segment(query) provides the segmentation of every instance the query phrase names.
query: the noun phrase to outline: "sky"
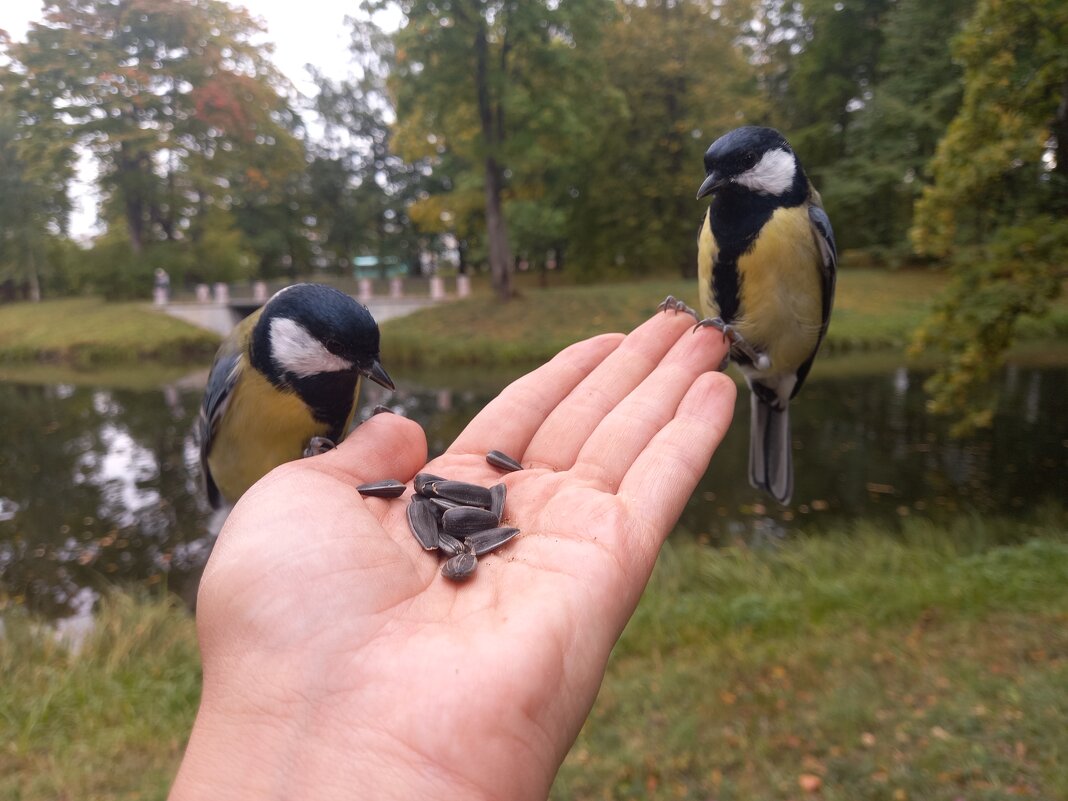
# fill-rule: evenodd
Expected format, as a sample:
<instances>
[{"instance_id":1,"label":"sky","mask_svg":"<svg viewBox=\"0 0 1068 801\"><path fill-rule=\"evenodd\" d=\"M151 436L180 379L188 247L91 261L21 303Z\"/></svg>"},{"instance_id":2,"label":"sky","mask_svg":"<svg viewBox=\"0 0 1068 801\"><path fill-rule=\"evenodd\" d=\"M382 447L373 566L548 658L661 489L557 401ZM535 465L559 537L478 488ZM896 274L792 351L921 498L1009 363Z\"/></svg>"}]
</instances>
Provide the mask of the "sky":
<instances>
[{"instance_id":1,"label":"sky","mask_svg":"<svg viewBox=\"0 0 1068 801\"><path fill-rule=\"evenodd\" d=\"M303 66L311 63L331 77L343 78L348 70L348 28L344 23L345 16L358 14L359 0L246 0L242 2L231 1L231 5L244 6L251 14L264 22L267 29L265 40L275 45L273 61L298 89L307 95L313 93L313 86ZM29 22L42 20L42 0L0 0L0 29L6 30L15 41L24 40ZM84 183L73 192L77 207L71 221L72 233L79 237L91 233L96 214L96 203L85 182L94 174L88 160L84 159L79 171Z\"/></svg>"}]
</instances>

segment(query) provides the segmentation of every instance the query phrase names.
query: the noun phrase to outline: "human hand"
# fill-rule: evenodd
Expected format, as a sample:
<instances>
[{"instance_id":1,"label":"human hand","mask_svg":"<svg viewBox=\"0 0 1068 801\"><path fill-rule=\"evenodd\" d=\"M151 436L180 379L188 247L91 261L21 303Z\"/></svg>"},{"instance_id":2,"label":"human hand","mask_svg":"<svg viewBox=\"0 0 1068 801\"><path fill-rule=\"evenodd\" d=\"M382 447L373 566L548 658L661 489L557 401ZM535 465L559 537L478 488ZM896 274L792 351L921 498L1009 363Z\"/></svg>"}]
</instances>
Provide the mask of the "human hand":
<instances>
[{"instance_id":1,"label":"human hand","mask_svg":"<svg viewBox=\"0 0 1068 801\"><path fill-rule=\"evenodd\" d=\"M446 453L426 465L426 437L414 421L383 413L361 424L336 451L282 466L254 486L234 509L216 545L200 586L198 623L204 670L203 702L171 798L316 797L544 799L595 698L612 648L638 601L660 549L732 419L734 382L713 370L726 354L721 337L706 330L694 332L689 317L659 314L627 336L607 335L580 342L508 387L475 418ZM406 501L359 497L353 486L387 477L407 481L422 470L487 486L502 480L508 487L505 520L523 533L481 562L472 580L458 584L441 577L439 559L423 551L407 528ZM528 469L503 476L484 461L490 448L510 453Z\"/></svg>"}]
</instances>

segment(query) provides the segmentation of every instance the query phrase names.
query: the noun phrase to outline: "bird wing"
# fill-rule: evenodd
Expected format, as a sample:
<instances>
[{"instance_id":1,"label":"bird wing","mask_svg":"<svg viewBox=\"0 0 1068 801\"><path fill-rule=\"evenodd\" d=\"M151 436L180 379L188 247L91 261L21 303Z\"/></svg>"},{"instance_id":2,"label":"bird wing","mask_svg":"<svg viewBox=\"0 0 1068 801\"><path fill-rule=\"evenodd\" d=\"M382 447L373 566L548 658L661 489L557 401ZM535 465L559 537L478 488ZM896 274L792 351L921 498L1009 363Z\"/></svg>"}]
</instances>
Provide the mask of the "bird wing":
<instances>
[{"instance_id":1,"label":"bird wing","mask_svg":"<svg viewBox=\"0 0 1068 801\"><path fill-rule=\"evenodd\" d=\"M210 372L196 427L200 450L200 461L202 474L208 499L213 508L219 508L222 501L220 492L212 476L208 463L208 459L219 424L228 406L232 392L245 365L244 349L236 338L229 338L220 348Z\"/></svg>"},{"instance_id":2,"label":"bird wing","mask_svg":"<svg viewBox=\"0 0 1068 801\"><path fill-rule=\"evenodd\" d=\"M822 301L822 315L820 332L813 353L797 370L797 381L791 393L791 398L797 395L810 369L820 345L826 333L829 324L835 291L837 266L837 250L832 226L829 217L822 207L820 194L813 188L808 203L808 213L812 231L821 259L820 269Z\"/></svg>"}]
</instances>

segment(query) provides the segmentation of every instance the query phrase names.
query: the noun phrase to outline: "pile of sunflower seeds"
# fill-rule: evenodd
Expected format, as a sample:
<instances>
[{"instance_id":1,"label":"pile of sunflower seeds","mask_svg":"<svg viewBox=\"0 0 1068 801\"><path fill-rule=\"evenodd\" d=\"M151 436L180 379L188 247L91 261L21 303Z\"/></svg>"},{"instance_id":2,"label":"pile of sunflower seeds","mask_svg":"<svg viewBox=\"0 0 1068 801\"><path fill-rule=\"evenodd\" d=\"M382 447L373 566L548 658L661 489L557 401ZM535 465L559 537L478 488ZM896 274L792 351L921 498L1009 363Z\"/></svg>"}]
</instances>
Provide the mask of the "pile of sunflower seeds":
<instances>
[{"instance_id":1,"label":"pile of sunflower seeds","mask_svg":"<svg viewBox=\"0 0 1068 801\"><path fill-rule=\"evenodd\" d=\"M443 577L458 581L470 578L477 568L477 558L498 548L519 534L519 528L502 525L506 488L501 482L489 488L465 482L451 480L428 473L416 474L413 482L415 493L407 510L407 518L411 531L425 550L438 552L448 558L441 570ZM407 486L394 478L362 485L356 488L361 494L375 497L398 498ZM487 462L502 470L513 471L523 469L519 463L502 452L494 450L486 455Z\"/></svg>"}]
</instances>

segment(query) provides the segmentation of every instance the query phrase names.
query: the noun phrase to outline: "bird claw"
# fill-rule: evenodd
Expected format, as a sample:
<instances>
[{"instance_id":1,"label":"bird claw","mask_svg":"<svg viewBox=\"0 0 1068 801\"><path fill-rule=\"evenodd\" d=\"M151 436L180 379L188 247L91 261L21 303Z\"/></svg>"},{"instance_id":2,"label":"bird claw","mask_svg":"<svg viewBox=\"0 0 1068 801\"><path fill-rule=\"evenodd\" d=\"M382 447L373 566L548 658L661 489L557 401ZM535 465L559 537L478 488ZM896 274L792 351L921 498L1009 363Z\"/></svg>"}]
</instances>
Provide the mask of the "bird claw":
<instances>
[{"instance_id":1,"label":"bird claw","mask_svg":"<svg viewBox=\"0 0 1068 801\"><path fill-rule=\"evenodd\" d=\"M303 452L304 458L320 455L334 449L336 445L333 441L325 437L318 436L314 436L309 439L308 443Z\"/></svg>"},{"instance_id":2,"label":"bird claw","mask_svg":"<svg viewBox=\"0 0 1068 801\"><path fill-rule=\"evenodd\" d=\"M682 301L676 298L672 295L669 295L658 305L657 310L661 312L669 311L675 313L684 312L693 316L699 322L700 318L697 312Z\"/></svg>"},{"instance_id":3,"label":"bird claw","mask_svg":"<svg viewBox=\"0 0 1068 801\"><path fill-rule=\"evenodd\" d=\"M706 318L698 321L693 330L705 327L711 327L720 331L726 340L730 342L731 350L744 355L756 369L762 371L770 369L771 361L766 353L753 347L734 327L718 318Z\"/></svg>"}]
</instances>

